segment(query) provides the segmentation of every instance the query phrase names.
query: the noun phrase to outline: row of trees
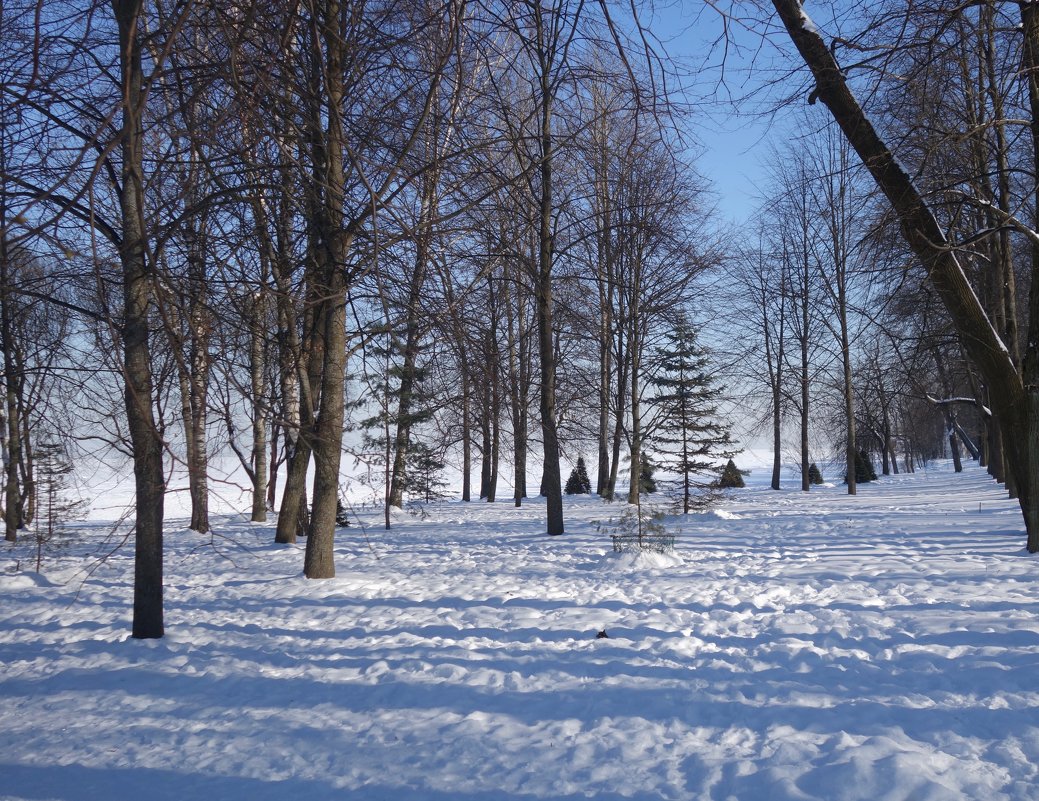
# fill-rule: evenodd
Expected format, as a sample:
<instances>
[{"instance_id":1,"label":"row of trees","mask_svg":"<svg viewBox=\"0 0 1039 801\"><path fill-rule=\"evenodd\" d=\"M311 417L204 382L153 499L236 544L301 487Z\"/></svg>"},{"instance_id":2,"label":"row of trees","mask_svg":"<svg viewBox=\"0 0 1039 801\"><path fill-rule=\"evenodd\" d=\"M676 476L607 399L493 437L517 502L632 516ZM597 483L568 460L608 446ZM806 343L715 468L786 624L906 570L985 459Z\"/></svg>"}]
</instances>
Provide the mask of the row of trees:
<instances>
[{"instance_id":1,"label":"row of trees","mask_svg":"<svg viewBox=\"0 0 1039 801\"><path fill-rule=\"evenodd\" d=\"M660 64L631 19L617 20L605 3L394 0L360 3L320 0L297 4L118 2L55 7L26 1L5 4L0 19L3 42L0 322L5 366L8 533L13 538L31 491L26 442L45 425L118 448L133 460L136 492L134 637L162 636L162 515L170 462L181 462L188 476L194 530L209 529L209 458L221 446L236 453L253 486L252 518L262 520L276 501L278 542L306 535L305 575L333 576L332 548L343 452L384 467L386 507L400 505L417 464L438 457L425 442L458 443L466 500L478 461L481 497L494 500L503 451L511 453L515 504L525 497L532 453L540 458L549 534L563 533L559 443L593 440L600 455L596 490L607 498L621 493L618 464L640 458L651 425L644 407L661 337L685 319L694 300L696 276L719 260L700 197L703 185L681 158L668 99L656 89ZM27 364L34 341L53 365ZM35 313L54 330L34 340ZM343 438L349 425L366 429L367 438ZM626 494L638 499L637 469ZM120 394L123 414L110 414Z\"/></svg>"},{"instance_id":2,"label":"row of trees","mask_svg":"<svg viewBox=\"0 0 1039 801\"><path fill-rule=\"evenodd\" d=\"M811 156L815 177L784 183L784 196L793 196L795 211L808 207L808 186L823 187L818 239L831 251L824 281L838 326L828 325L840 345L846 413L849 491L853 491L855 423L862 421L879 434L882 448L899 429L904 438L920 431L916 410L922 401L941 413L957 467L959 442L987 462L990 470L1021 503L1030 552L1039 552L1039 407L1034 396L1039 366L1039 307L1036 164L1039 152L1039 16L1033 3L990 0L966 5L935 0L913 4L885 3L836 8L826 20L812 21L797 0L775 0L770 4L800 58L810 69L809 104L822 100L841 136L824 135L825 157ZM883 335L863 354L859 383L880 412L856 414L841 297L849 298L845 254L859 252L858 268L875 300L859 305ZM845 202L844 180L853 164L865 174L881 203ZM774 336L776 320L802 326L794 335L802 350L810 316L777 314L774 303L761 319L774 347L784 347ZM718 10L733 20L755 25L762 5L734 5ZM794 275L799 291L770 293L786 300L808 297L807 269ZM855 208L864 209L860 233L848 239L846 224ZM780 357L770 357L770 377L778 399ZM784 164L802 170L804 149L799 148ZM980 433L971 438L962 419L974 418ZM811 360L802 357L801 388ZM768 280L754 279L768 297ZM794 248L800 258L809 248Z\"/></svg>"},{"instance_id":3,"label":"row of trees","mask_svg":"<svg viewBox=\"0 0 1039 801\"><path fill-rule=\"evenodd\" d=\"M757 380L775 442L777 489L784 433L795 420L805 490L815 429L846 453L849 491L855 492L854 456L865 447L882 454L885 470L936 447L925 435L935 417L946 420L955 442L985 439L985 458L1022 486L1011 449L999 450L997 385L942 304L905 278L914 270L837 130L828 128L791 151L777 150L775 177L756 229L725 240L712 225L701 181L685 160L665 62L636 18L618 19L607 2L418 0L312 0L296 5L128 0L64 7L17 0L0 9L0 233L0 340L4 368L5 522L9 538L32 513L32 444L48 427L123 453L133 461L136 491L134 637L162 636L162 510L170 463L182 463L188 478L194 530L208 530L210 455L232 451L251 481L253 520L277 506L277 542L306 537L305 575L334 576L333 543L344 454L372 467L389 511L411 493L430 493L439 463L457 458L464 498L496 499L503 466L519 506L539 478L549 534L563 533L562 452L595 448L595 492L638 502L642 454L648 451L681 477L686 509L699 476L734 449L726 427L718 422L718 385L691 321L724 298L741 328L724 349ZM947 216L962 222L977 271L971 276L1006 332L1018 330L1014 257L1028 239L1000 222L1029 204L1025 178L1007 169L1005 207L948 198ZM990 177L1027 143L1002 124L977 129ZM1023 113L999 47L1000 117ZM1009 40L998 19L984 29L983 6L942 13ZM737 297L706 288L700 278L720 264ZM988 52L979 42L964 65L963 91ZM966 209L998 223L980 236ZM983 415L988 438L970 436L973 414ZM995 115L992 86L979 105ZM938 184L943 166L922 160ZM986 269L996 259L1004 266L995 280ZM944 42L949 26L927 35Z\"/></svg>"}]
</instances>

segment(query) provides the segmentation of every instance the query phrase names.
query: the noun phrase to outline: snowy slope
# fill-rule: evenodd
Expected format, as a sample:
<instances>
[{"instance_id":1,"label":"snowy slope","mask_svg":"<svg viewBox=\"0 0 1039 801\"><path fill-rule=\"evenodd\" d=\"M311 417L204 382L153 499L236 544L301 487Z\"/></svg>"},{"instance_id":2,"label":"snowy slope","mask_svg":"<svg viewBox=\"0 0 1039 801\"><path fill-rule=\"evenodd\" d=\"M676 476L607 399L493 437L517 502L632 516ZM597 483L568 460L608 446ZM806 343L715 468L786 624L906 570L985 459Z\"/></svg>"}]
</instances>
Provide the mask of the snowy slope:
<instances>
[{"instance_id":1,"label":"snowy slope","mask_svg":"<svg viewBox=\"0 0 1039 801\"><path fill-rule=\"evenodd\" d=\"M133 555L125 548L101 563L105 527L86 530L78 545L45 563L42 576L27 572L29 545L0 550L0 799L423 799L434 801L493 799L878 799L1039 799L1039 562L1024 553L1019 512L976 466L961 476L944 468L884 479L848 499L839 487L775 493L757 486L735 493L720 509L673 523L680 531L676 558L615 556L590 521L619 515L623 506L567 499L568 534L552 540L542 534L543 505L443 503L423 517L401 515L391 532L352 528L339 539L337 579L314 583L301 578L302 546L274 547L270 527L224 520L214 538L170 527L167 542L167 638L144 642L128 640Z\"/></svg>"}]
</instances>

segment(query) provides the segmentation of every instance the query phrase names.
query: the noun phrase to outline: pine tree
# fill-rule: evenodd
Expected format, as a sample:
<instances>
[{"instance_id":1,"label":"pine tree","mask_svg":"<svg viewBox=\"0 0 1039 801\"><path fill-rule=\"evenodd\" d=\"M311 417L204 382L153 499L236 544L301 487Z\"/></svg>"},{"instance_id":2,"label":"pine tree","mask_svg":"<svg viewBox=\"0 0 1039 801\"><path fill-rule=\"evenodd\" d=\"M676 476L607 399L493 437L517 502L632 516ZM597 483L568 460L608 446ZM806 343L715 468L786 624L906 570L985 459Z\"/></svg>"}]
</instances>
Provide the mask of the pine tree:
<instances>
[{"instance_id":1,"label":"pine tree","mask_svg":"<svg viewBox=\"0 0 1039 801\"><path fill-rule=\"evenodd\" d=\"M342 528L350 527L350 512L343 503L341 498L337 498L337 502L336 515L335 519L337 527Z\"/></svg>"},{"instance_id":2,"label":"pine tree","mask_svg":"<svg viewBox=\"0 0 1039 801\"><path fill-rule=\"evenodd\" d=\"M36 545L36 572L40 571L45 551L60 544L65 535L65 523L86 513L88 506L87 502L76 497L72 484L73 466L63 445L55 440L46 439L35 448L39 479L35 488L38 494L36 523L34 529L34 538Z\"/></svg>"},{"instance_id":3,"label":"pine tree","mask_svg":"<svg viewBox=\"0 0 1039 801\"><path fill-rule=\"evenodd\" d=\"M639 488L640 494L651 494L657 492L657 486L654 474L656 466L649 458L645 451L642 451L640 460L639 471Z\"/></svg>"},{"instance_id":4,"label":"pine tree","mask_svg":"<svg viewBox=\"0 0 1039 801\"><path fill-rule=\"evenodd\" d=\"M809 483L815 485L820 485L824 483L824 479L816 463L812 462L809 467Z\"/></svg>"},{"instance_id":5,"label":"pine tree","mask_svg":"<svg viewBox=\"0 0 1039 801\"><path fill-rule=\"evenodd\" d=\"M720 488L744 488L745 484L743 476L743 472L738 469L733 460L730 458L723 469L719 481Z\"/></svg>"},{"instance_id":6,"label":"pine tree","mask_svg":"<svg viewBox=\"0 0 1039 801\"><path fill-rule=\"evenodd\" d=\"M666 346L657 350L659 370L651 382L658 392L650 401L655 413L652 441L664 467L679 476L677 483L681 495L683 511L687 514L693 506L693 491L708 487L720 469L722 460L731 458L738 452L731 436L731 426L718 420L718 410L723 390L710 370L710 359L707 351L698 344L695 330L684 318L668 333Z\"/></svg>"},{"instance_id":7,"label":"pine tree","mask_svg":"<svg viewBox=\"0 0 1039 801\"><path fill-rule=\"evenodd\" d=\"M412 439L409 448L409 461L404 478L404 490L410 494L422 498L426 503L445 498L446 483L441 479L445 463L441 454L423 442Z\"/></svg>"},{"instance_id":8,"label":"pine tree","mask_svg":"<svg viewBox=\"0 0 1039 801\"><path fill-rule=\"evenodd\" d=\"M401 416L399 406L403 382L405 377L399 355L403 346L399 339L384 331L384 342L373 341L367 352L374 370L365 372L369 390L364 400L358 399L353 405L376 409L376 413L358 422L356 427L364 432L363 441L369 464L382 467L384 472L384 510L385 526L388 530L391 525L390 507L402 505L404 493L415 490L408 480L409 470L422 455L412 450L417 445L414 430L433 416L432 402L426 389L427 372L424 366L416 366L410 373L406 382L412 387L407 394L408 414Z\"/></svg>"},{"instance_id":9,"label":"pine tree","mask_svg":"<svg viewBox=\"0 0 1039 801\"><path fill-rule=\"evenodd\" d=\"M567 481L565 488L565 493L569 495L580 494L591 494L591 484L583 457L579 457L576 466L572 471Z\"/></svg>"},{"instance_id":10,"label":"pine tree","mask_svg":"<svg viewBox=\"0 0 1039 801\"><path fill-rule=\"evenodd\" d=\"M855 479L857 484L862 483L868 483L877 479L877 475L868 454L865 450L860 450L856 453L855 464Z\"/></svg>"}]
</instances>

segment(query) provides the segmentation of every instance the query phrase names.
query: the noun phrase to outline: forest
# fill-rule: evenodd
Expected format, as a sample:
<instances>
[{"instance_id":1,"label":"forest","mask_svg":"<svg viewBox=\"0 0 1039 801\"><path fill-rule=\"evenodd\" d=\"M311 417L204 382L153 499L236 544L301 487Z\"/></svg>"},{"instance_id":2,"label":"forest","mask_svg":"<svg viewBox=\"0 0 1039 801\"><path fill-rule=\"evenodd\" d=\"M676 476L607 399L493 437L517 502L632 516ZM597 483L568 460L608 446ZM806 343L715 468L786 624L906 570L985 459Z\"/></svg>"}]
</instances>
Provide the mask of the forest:
<instances>
[{"instance_id":1,"label":"forest","mask_svg":"<svg viewBox=\"0 0 1039 801\"><path fill-rule=\"evenodd\" d=\"M513 503L544 496L547 535L564 534L563 489L568 469L589 456L588 492L638 504L649 464L668 475L668 489L687 513L749 437L762 440L774 455L772 488L793 464L807 493L823 466L854 495L872 463L893 475L939 456L978 459L1020 504L1028 551L1039 552L1039 89L1039 7L1027 0L799 3L795 0L658 4L578 0L310 0L272 4L238 0L11 0L0 7L0 327L4 534L10 542L40 514L40 489L63 463L90 457L133 462L134 638L163 637L163 518L169 471L179 465L189 477L192 531L209 531L210 459L230 454L250 483L252 521L275 517L277 543L305 542L304 575L315 580L335 576L333 552L344 472L363 474L385 511L440 492L447 466L459 474L462 500ZM720 219L713 188L696 167L713 156L697 146L696 128L707 106L774 118L757 207L739 222ZM697 57L674 55L677 39L696 43Z\"/></svg>"}]
</instances>

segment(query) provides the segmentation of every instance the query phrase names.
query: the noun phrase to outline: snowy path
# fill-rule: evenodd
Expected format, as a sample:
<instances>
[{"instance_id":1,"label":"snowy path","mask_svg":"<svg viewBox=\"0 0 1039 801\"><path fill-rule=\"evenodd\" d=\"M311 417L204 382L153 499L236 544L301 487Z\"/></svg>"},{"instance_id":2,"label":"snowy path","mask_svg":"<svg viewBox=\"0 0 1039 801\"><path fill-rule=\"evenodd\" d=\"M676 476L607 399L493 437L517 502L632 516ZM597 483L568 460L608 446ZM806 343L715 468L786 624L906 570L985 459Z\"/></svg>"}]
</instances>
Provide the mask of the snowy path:
<instances>
[{"instance_id":1,"label":"snowy path","mask_svg":"<svg viewBox=\"0 0 1039 801\"><path fill-rule=\"evenodd\" d=\"M568 505L568 534L552 540L542 535L543 505L442 503L425 519L403 515L392 532L369 528L374 555L355 528L340 540L337 580L311 583L300 577L302 547L272 547L270 528L227 523L214 549L207 538L171 530L167 563L167 638L146 643L128 640L131 554L123 551L101 566L71 552L45 565L44 577L12 570L29 546L3 550L0 563L0 799L342 799L738 799L742 801L793 799L1039 799L1039 558L1024 554L1019 512L976 467L963 476L940 470L886 479L848 499L837 486L803 494L750 487L714 512L682 520L676 558L615 556L590 521L620 513L586 498Z\"/></svg>"}]
</instances>

